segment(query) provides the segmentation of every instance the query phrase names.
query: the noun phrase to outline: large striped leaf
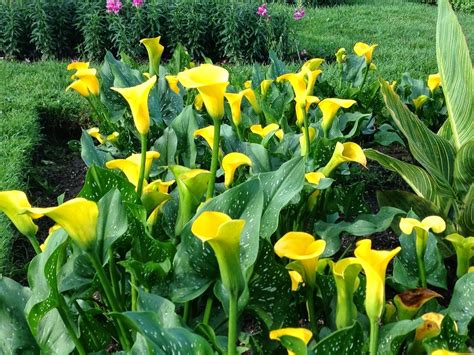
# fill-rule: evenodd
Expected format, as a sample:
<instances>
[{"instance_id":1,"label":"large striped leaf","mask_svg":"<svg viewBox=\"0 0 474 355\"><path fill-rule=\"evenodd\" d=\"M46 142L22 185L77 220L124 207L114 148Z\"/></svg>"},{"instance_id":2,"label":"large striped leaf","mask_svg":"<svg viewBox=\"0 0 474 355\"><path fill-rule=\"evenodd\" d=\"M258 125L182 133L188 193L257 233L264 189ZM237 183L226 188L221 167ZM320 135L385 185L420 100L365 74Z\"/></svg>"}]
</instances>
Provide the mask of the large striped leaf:
<instances>
[{"instance_id":1,"label":"large striped leaf","mask_svg":"<svg viewBox=\"0 0 474 355\"><path fill-rule=\"evenodd\" d=\"M368 158L376 161L385 168L398 173L413 190L417 195L426 199L438 207L440 207L439 203L436 183L432 177L423 169L419 167L399 160L372 149L364 149L365 154Z\"/></svg>"},{"instance_id":2,"label":"large striped leaf","mask_svg":"<svg viewBox=\"0 0 474 355\"><path fill-rule=\"evenodd\" d=\"M456 150L460 150L461 146L474 137L474 75L468 47L460 25L453 10L450 5L448 0L439 0L438 11L437 34L437 57L439 72L441 76L442 80L443 91L445 96L448 113L448 119L452 135L452 141Z\"/></svg>"},{"instance_id":3,"label":"large striped leaf","mask_svg":"<svg viewBox=\"0 0 474 355\"><path fill-rule=\"evenodd\" d=\"M470 236L474 235L474 185L471 185L469 190L464 199L464 209L461 213L458 222L461 226L463 230L461 232L466 236Z\"/></svg>"},{"instance_id":4,"label":"large striped leaf","mask_svg":"<svg viewBox=\"0 0 474 355\"><path fill-rule=\"evenodd\" d=\"M471 141L463 145L457 154L454 166L454 186L456 191L460 197L466 193L474 182L474 140Z\"/></svg>"},{"instance_id":5,"label":"large striped leaf","mask_svg":"<svg viewBox=\"0 0 474 355\"><path fill-rule=\"evenodd\" d=\"M387 82L380 80L382 93L387 107L395 123L408 140L410 150L414 157L427 171L436 181L438 185L440 193L447 196L453 196L453 192L451 186L453 178L455 152L453 146L444 138L437 135L426 127L421 120L406 107Z\"/></svg>"}]
</instances>

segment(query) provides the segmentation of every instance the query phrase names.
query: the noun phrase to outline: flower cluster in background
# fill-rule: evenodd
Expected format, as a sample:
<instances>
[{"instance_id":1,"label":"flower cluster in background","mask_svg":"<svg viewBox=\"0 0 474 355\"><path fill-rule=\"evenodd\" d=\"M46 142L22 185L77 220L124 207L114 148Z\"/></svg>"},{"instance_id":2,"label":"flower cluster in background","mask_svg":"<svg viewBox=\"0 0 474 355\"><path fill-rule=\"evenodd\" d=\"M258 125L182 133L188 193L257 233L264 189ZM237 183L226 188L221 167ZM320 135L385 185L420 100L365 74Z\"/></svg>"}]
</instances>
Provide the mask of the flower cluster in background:
<instances>
[{"instance_id":1,"label":"flower cluster in background","mask_svg":"<svg viewBox=\"0 0 474 355\"><path fill-rule=\"evenodd\" d=\"M142 7L144 2L143 0L132 0L132 5L135 7Z\"/></svg>"},{"instance_id":2,"label":"flower cluster in background","mask_svg":"<svg viewBox=\"0 0 474 355\"><path fill-rule=\"evenodd\" d=\"M109 13L113 13L118 14L122 7L122 4L120 0L107 0L106 5L106 11Z\"/></svg>"},{"instance_id":3,"label":"flower cluster in background","mask_svg":"<svg viewBox=\"0 0 474 355\"><path fill-rule=\"evenodd\" d=\"M259 16L264 17L270 16L268 15L268 11L267 4L265 3L258 7L256 14Z\"/></svg>"},{"instance_id":4,"label":"flower cluster in background","mask_svg":"<svg viewBox=\"0 0 474 355\"><path fill-rule=\"evenodd\" d=\"M295 9L293 16L296 21L298 21L302 19L305 15L305 11L303 7L299 7Z\"/></svg>"}]
</instances>

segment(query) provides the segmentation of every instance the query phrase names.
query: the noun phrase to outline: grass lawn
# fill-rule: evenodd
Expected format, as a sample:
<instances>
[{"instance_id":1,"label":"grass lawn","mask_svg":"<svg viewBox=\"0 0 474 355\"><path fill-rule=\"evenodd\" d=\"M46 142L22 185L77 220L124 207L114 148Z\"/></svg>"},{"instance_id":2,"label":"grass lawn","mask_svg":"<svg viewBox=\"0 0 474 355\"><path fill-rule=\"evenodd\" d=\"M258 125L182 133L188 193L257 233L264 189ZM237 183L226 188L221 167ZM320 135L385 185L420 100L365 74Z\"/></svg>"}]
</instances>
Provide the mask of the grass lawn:
<instances>
[{"instance_id":1,"label":"grass lawn","mask_svg":"<svg viewBox=\"0 0 474 355\"><path fill-rule=\"evenodd\" d=\"M0 61L0 77L8 80L2 80L0 87L0 190L27 189L30 170L32 163L32 157L35 147L41 140L40 119L57 119L61 120L76 119L81 116L86 108L85 102L79 96L72 93L65 93L64 89L69 84L68 76L65 70L66 64L58 62L16 63ZM0 274L10 274L9 252L11 247L14 230L4 214L0 214Z\"/></svg>"},{"instance_id":2,"label":"grass lawn","mask_svg":"<svg viewBox=\"0 0 474 355\"><path fill-rule=\"evenodd\" d=\"M437 8L430 5L411 3L400 0L352 0L356 2L363 2L365 4L347 5L328 8L306 9L306 16L300 21L293 21L293 31L297 40L294 44L300 51L305 49L311 57L323 57L329 60L334 60L334 54L338 48L343 47L351 51L354 44L359 40L370 44L375 43L379 45L374 54L374 60L382 76L388 80L399 80L402 73L409 71L414 77L425 77L429 74L437 72L436 57L436 30ZM464 30L471 53L474 57L474 14L458 13L459 20Z\"/></svg>"}]
</instances>

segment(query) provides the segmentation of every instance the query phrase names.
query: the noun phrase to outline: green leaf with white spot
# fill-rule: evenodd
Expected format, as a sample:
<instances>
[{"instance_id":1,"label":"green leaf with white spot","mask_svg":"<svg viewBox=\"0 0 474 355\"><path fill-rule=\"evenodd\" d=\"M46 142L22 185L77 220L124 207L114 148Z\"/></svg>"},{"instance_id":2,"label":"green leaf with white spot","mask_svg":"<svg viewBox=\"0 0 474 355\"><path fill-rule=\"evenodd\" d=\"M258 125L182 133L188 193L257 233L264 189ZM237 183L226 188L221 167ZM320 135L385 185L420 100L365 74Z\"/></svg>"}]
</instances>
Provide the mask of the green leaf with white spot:
<instances>
[{"instance_id":1,"label":"green leaf with white spot","mask_svg":"<svg viewBox=\"0 0 474 355\"><path fill-rule=\"evenodd\" d=\"M466 274L456 281L451 301L447 310L448 315L457 322L459 334L466 335L468 331L468 327L474 316L474 273L472 272Z\"/></svg>"},{"instance_id":2,"label":"green leaf with white spot","mask_svg":"<svg viewBox=\"0 0 474 355\"><path fill-rule=\"evenodd\" d=\"M362 354L364 345L364 335L361 327L359 323L355 322L352 326L338 330L334 332L317 343L315 348L313 350L313 354L329 355L352 354Z\"/></svg>"},{"instance_id":3,"label":"green leaf with white spot","mask_svg":"<svg viewBox=\"0 0 474 355\"><path fill-rule=\"evenodd\" d=\"M404 320L384 325L381 329L379 337L378 350L377 354L382 355L386 355L399 354L403 344L409 337L419 326L423 324L423 320L420 318L413 320Z\"/></svg>"},{"instance_id":4,"label":"green leaf with white spot","mask_svg":"<svg viewBox=\"0 0 474 355\"><path fill-rule=\"evenodd\" d=\"M468 336L464 335L460 335L457 331L455 322L448 315L443 318L441 325L441 331L437 336L423 340L423 345L428 354L434 351L439 349L448 350L452 352L458 352L465 353L467 350L466 341L468 340Z\"/></svg>"}]
</instances>

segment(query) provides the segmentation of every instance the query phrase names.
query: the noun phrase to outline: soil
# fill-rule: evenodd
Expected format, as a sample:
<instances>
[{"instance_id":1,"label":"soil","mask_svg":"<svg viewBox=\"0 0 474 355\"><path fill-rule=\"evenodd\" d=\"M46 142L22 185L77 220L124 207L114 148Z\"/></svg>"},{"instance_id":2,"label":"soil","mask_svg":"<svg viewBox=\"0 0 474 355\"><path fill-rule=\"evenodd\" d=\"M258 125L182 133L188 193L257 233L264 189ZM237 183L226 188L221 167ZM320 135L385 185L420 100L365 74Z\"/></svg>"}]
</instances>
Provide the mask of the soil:
<instances>
[{"instance_id":1,"label":"soil","mask_svg":"<svg viewBox=\"0 0 474 355\"><path fill-rule=\"evenodd\" d=\"M78 146L78 142L74 143L74 139L80 138L81 130L78 124L74 125L69 122L66 127L56 123L61 122L59 119L49 120L40 116L42 139L33 154L32 161L32 168L27 178L29 189L27 193L32 206L45 207L53 206L58 204L57 198L64 193L64 200L74 198L82 188L86 171L86 167L81 158ZM33 249L25 238L18 237L14 241L12 247L12 262L15 267L12 277L20 282L25 283L27 263L35 256ZM39 228L37 236L41 244L48 236L48 230L54 223L45 217L35 221Z\"/></svg>"}]
</instances>

